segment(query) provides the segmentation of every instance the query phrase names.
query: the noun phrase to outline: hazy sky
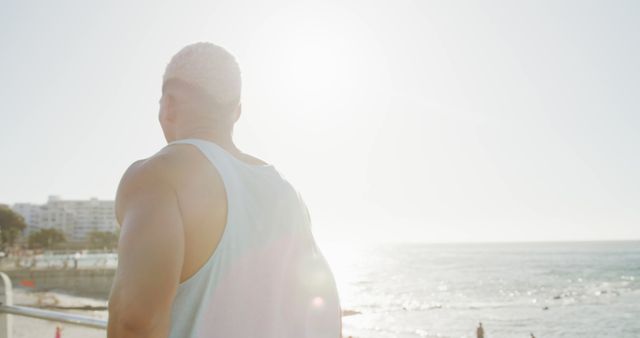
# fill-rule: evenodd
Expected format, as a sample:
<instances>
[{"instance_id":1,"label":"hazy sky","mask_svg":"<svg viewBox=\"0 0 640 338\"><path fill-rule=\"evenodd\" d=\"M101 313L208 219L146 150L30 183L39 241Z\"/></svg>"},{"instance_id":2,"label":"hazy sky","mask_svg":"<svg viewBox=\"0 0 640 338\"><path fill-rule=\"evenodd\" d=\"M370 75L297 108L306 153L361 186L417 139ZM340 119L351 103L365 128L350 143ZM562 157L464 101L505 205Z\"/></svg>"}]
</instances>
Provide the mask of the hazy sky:
<instances>
[{"instance_id":1,"label":"hazy sky","mask_svg":"<svg viewBox=\"0 0 640 338\"><path fill-rule=\"evenodd\" d=\"M640 6L634 1L283 1L125 1L117 2L55 1L6 1L0 12L0 153L0 203L44 202L51 193L67 198L113 199L121 175L132 161L149 156L166 144L156 119L162 72L170 57L186 44L205 40L220 44L236 55L243 73L243 113L234 137L241 150L274 164L299 190L309 206L318 238L378 239L438 241L640 239L640 28Z\"/></svg>"}]
</instances>

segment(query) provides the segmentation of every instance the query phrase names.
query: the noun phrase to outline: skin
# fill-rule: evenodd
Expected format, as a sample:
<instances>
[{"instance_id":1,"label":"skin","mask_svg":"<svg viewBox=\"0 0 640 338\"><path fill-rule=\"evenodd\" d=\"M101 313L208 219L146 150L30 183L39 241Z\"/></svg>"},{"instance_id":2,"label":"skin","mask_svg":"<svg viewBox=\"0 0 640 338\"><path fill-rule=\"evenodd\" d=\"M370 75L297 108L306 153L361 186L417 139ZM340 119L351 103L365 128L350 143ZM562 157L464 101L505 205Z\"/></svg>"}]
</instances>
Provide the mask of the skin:
<instances>
[{"instance_id":1,"label":"skin","mask_svg":"<svg viewBox=\"0 0 640 338\"><path fill-rule=\"evenodd\" d=\"M164 147L151 157L134 162L125 172L119 184L116 199L116 218L121 227L118 249L119 262L108 305L109 317L107 338L158 338L167 337L169 333L171 308L178 286L198 271L206 262L217 246L226 223L227 203L224 185L217 171L195 147L185 144L175 144ZM237 149L232 140L233 128L241 113L241 104L223 118L204 110L208 106L206 100L198 91L178 83L177 85L165 86L160 101L159 121L167 142L185 138L198 138L215 142L233 156L250 164L266 163Z\"/></svg>"}]
</instances>

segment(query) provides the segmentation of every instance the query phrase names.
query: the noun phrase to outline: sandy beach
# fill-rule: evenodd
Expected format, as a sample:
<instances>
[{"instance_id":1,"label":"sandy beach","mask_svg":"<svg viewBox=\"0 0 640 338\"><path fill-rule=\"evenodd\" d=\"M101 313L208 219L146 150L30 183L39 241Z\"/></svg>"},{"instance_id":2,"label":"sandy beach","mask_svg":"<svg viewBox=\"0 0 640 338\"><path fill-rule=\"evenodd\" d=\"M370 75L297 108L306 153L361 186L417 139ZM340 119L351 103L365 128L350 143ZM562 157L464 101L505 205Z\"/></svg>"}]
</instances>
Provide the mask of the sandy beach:
<instances>
[{"instance_id":1,"label":"sandy beach","mask_svg":"<svg viewBox=\"0 0 640 338\"><path fill-rule=\"evenodd\" d=\"M87 338L106 337L106 331L102 330L81 327L74 325L53 322L13 315L13 338L55 337L56 326L63 327L62 338ZM16 288L14 291L14 304L23 306L54 305L64 307L91 306L106 306L106 301L73 296L50 292L32 292ZM56 309L55 311L59 311L104 319L108 318L106 310L91 311L81 310L60 310Z\"/></svg>"},{"instance_id":2,"label":"sandy beach","mask_svg":"<svg viewBox=\"0 0 640 338\"><path fill-rule=\"evenodd\" d=\"M54 338L56 329L57 323L22 317L13 316L14 320L14 338L20 338L49 337ZM67 338L102 338L106 337L106 331L88 328L83 328L71 325L62 325L63 329L62 333L62 337Z\"/></svg>"}]
</instances>

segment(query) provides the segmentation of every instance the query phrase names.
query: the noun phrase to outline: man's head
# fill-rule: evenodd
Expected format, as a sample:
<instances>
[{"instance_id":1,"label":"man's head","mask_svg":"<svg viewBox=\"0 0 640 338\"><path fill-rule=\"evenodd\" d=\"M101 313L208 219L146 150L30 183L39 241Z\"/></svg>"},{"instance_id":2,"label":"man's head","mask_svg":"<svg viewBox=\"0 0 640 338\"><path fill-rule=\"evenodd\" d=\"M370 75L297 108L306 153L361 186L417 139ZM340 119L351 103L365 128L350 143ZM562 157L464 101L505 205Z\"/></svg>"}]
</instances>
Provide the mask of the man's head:
<instances>
[{"instance_id":1,"label":"man's head","mask_svg":"<svg viewBox=\"0 0 640 338\"><path fill-rule=\"evenodd\" d=\"M162 96L160 100L159 120L166 138L169 142L176 139L178 133L188 132L195 129L199 131L205 130L217 133L231 133L234 124L240 116L241 76L239 67L234 57L223 48L211 43L200 42L186 46L173 57L167 66L163 77Z\"/></svg>"}]
</instances>

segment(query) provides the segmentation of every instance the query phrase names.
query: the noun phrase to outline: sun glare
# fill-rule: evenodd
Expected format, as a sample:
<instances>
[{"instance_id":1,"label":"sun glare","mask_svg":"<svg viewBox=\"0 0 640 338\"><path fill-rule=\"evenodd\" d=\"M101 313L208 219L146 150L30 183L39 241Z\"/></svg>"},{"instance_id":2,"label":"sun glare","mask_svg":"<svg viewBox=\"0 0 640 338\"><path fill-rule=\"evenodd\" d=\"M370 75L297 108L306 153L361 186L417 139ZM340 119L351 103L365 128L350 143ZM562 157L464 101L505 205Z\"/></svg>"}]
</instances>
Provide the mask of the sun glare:
<instances>
[{"instance_id":1,"label":"sun glare","mask_svg":"<svg viewBox=\"0 0 640 338\"><path fill-rule=\"evenodd\" d=\"M355 109L352 97L367 88L369 69L376 66L372 62L376 47L365 24L346 8L333 5L320 5L313 7L307 5L286 7L276 12L265 21L255 41L260 51L257 62L262 66L256 68L258 73L256 78L270 84L269 88L266 99L285 112L296 115L315 127L335 122L333 114ZM324 114L312 114L321 110Z\"/></svg>"},{"instance_id":2,"label":"sun glare","mask_svg":"<svg viewBox=\"0 0 640 338\"><path fill-rule=\"evenodd\" d=\"M364 259L367 246L361 243L344 241L338 242L334 241L330 242L325 242L319 239L318 243L323 254L333 273L342 301L347 302L353 302L355 296L355 292L353 282L358 279L358 272L353 268Z\"/></svg>"}]
</instances>

